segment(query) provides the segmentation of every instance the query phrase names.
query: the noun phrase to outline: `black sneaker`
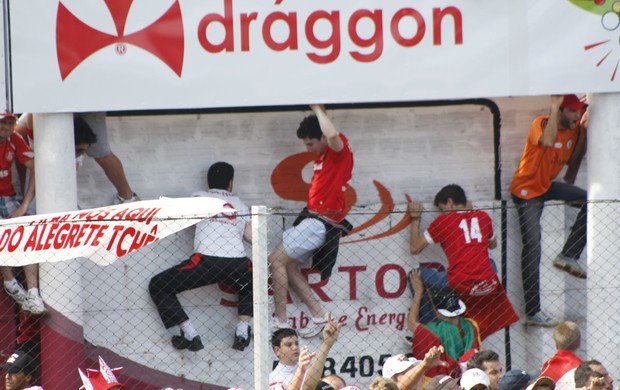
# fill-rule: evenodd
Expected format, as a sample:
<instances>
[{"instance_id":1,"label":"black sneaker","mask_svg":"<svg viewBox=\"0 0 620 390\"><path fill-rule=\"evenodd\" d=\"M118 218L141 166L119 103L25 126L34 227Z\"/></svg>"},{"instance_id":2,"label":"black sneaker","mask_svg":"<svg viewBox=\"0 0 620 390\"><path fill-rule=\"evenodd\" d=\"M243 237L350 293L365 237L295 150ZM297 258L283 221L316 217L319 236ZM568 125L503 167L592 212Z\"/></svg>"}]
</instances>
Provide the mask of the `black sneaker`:
<instances>
[{"instance_id":1,"label":"black sneaker","mask_svg":"<svg viewBox=\"0 0 620 390\"><path fill-rule=\"evenodd\" d=\"M251 333L251 327L248 327L248 335L249 336L245 337L239 335L235 335L234 341L232 347L234 349L239 351L243 351L250 343Z\"/></svg>"},{"instance_id":2,"label":"black sneaker","mask_svg":"<svg viewBox=\"0 0 620 390\"><path fill-rule=\"evenodd\" d=\"M202 344L200 336L196 336L191 340L186 339L183 335L179 336L173 336L171 340L173 347L180 350L187 349L194 352L201 350L205 347Z\"/></svg>"}]
</instances>

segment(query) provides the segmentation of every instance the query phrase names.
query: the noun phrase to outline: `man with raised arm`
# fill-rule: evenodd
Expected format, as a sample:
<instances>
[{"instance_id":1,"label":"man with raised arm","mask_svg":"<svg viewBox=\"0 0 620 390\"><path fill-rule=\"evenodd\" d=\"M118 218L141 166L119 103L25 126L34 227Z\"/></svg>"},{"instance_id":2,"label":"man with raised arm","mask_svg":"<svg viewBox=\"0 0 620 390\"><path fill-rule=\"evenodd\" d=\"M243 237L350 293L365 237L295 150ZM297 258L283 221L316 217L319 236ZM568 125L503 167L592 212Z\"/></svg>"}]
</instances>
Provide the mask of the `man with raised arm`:
<instances>
[{"instance_id":1,"label":"man with raised arm","mask_svg":"<svg viewBox=\"0 0 620 390\"><path fill-rule=\"evenodd\" d=\"M480 349L481 342L478 324L473 320L465 317L466 307L464 303L450 287L431 290L431 302L436 316L435 320L427 324L420 323L419 318L420 305L425 288L420 275L420 270L413 270L410 277L414 292L414 299L408 315L407 327L412 333L412 353L415 358L422 359L427 351L433 346L444 346L445 351L440 358L449 365L436 367L428 371L428 376L432 377L441 374L459 376L460 372L459 361L464 354L470 351L474 352Z\"/></svg>"},{"instance_id":2,"label":"man with raised arm","mask_svg":"<svg viewBox=\"0 0 620 390\"><path fill-rule=\"evenodd\" d=\"M307 208L295 222L295 226L283 232L283 241L269 256L275 307L272 329L290 328L288 321L286 303L289 286L307 306L311 315L311 320L306 328L298 330L301 337L312 337L318 334L328 321L328 315L312 292L307 279L300 270L301 264L313 256L313 268L321 270L321 279L327 279L331 274L331 270L335 263L338 249L338 239L342 231L347 230L343 223L347 210L345 199L346 186L352 176L353 162L353 154L347 138L336 130L335 126L327 115L323 106L314 104L310 106L314 113L303 120L297 131L297 137L302 140L308 151L316 155L314 162L314 174L310 185Z\"/></svg>"},{"instance_id":3,"label":"man with raised arm","mask_svg":"<svg viewBox=\"0 0 620 390\"><path fill-rule=\"evenodd\" d=\"M434 204L443 213L432 222L424 233L420 233L420 222L423 210L419 202L410 202L408 206L412 221L410 244L410 252L415 255L420 253L430 244L440 244L448 260L447 280L450 287L456 291L467 307L467 316L475 320L479 325L480 336L482 340L499 330L505 328L518 321L518 317L511 304L492 266L488 250L496 247L497 241L493 231L491 218L485 211L470 209L464 190L459 185L451 184L442 188L435 196Z\"/></svg>"},{"instance_id":4,"label":"man with raised arm","mask_svg":"<svg viewBox=\"0 0 620 390\"><path fill-rule=\"evenodd\" d=\"M573 184L586 148L587 117L585 113L586 105L574 95L551 96L551 109L549 115L537 117L531 125L521 160L513 178L510 190L518 212L522 241L521 263L526 315L525 325L552 327L558 325L558 321L541 309L540 294L541 226L540 222L545 202L549 200L567 201L570 206L580 209L561 252L553 261L553 266L579 278L586 278L586 271L579 265L578 260L586 244L587 200L587 192ZM554 180L567 164L568 168L563 182Z\"/></svg>"}]
</instances>

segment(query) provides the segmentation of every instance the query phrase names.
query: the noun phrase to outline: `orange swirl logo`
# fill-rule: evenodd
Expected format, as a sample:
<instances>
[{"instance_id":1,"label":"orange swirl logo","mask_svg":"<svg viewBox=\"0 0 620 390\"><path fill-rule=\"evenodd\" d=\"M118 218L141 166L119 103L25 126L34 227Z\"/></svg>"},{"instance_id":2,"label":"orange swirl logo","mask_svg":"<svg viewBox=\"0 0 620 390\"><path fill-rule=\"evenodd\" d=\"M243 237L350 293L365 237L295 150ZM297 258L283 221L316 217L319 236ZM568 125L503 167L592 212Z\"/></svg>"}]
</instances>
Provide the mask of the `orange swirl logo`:
<instances>
[{"instance_id":1,"label":"orange swirl logo","mask_svg":"<svg viewBox=\"0 0 620 390\"><path fill-rule=\"evenodd\" d=\"M278 164L272 173L271 180L272 187L277 195L286 200L307 202L309 188L310 184L304 181L302 174L303 168L308 164L314 161L314 154L309 152L304 152L287 157ZM389 216L396 206L389 190L377 180L373 180L373 183L378 192L381 205L380 209L370 218L352 230L349 237L362 232L382 221ZM341 241L342 244L347 244L378 239L399 233L410 225L411 220L409 213L404 213L402 219L386 231L367 237L359 239L352 238L350 241ZM355 189L351 186L347 186L346 193L346 199L347 211L351 209L357 202L357 194ZM406 200L410 201L409 196Z\"/></svg>"}]
</instances>

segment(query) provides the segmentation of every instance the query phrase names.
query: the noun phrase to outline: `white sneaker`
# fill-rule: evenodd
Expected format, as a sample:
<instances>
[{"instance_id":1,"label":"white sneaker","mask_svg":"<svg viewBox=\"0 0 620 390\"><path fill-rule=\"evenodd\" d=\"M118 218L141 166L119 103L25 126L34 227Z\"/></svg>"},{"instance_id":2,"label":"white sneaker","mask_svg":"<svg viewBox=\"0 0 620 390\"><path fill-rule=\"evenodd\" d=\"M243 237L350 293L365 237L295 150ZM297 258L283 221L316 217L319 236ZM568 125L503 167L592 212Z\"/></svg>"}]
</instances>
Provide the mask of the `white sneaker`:
<instances>
[{"instance_id":1,"label":"white sneaker","mask_svg":"<svg viewBox=\"0 0 620 390\"><path fill-rule=\"evenodd\" d=\"M285 329L292 328L292 327L288 321L282 321L278 318L274 316L271 317L270 325L272 333L280 329Z\"/></svg>"},{"instance_id":2,"label":"white sneaker","mask_svg":"<svg viewBox=\"0 0 620 390\"><path fill-rule=\"evenodd\" d=\"M525 320L525 325L537 326L544 327L553 327L558 326L560 322L542 310L532 315L528 315Z\"/></svg>"},{"instance_id":3,"label":"white sneaker","mask_svg":"<svg viewBox=\"0 0 620 390\"><path fill-rule=\"evenodd\" d=\"M22 311L28 312L33 315L43 315L47 313L43 300L40 296L28 293L27 298L21 305Z\"/></svg>"},{"instance_id":4,"label":"white sneaker","mask_svg":"<svg viewBox=\"0 0 620 390\"><path fill-rule=\"evenodd\" d=\"M312 316L312 321L308 323L307 327L303 329L299 329L298 332L299 336L303 338L311 338L317 335L321 334L323 329L328 322L329 314L327 311L324 316L316 318Z\"/></svg>"},{"instance_id":5,"label":"white sneaker","mask_svg":"<svg viewBox=\"0 0 620 390\"><path fill-rule=\"evenodd\" d=\"M18 284L18 287L16 291L12 291L6 288L6 286L5 285L5 290L7 294L13 298L17 303L21 305L27 300L28 296L28 294L21 285Z\"/></svg>"},{"instance_id":6,"label":"white sneaker","mask_svg":"<svg viewBox=\"0 0 620 390\"><path fill-rule=\"evenodd\" d=\"M140 200L139 196L134 192L131 197L127 199L126 199L119 195L121 194L117 194L113 201L113 205L123 204L125 203L129 203Z\"/></svg>"}]
</instances>

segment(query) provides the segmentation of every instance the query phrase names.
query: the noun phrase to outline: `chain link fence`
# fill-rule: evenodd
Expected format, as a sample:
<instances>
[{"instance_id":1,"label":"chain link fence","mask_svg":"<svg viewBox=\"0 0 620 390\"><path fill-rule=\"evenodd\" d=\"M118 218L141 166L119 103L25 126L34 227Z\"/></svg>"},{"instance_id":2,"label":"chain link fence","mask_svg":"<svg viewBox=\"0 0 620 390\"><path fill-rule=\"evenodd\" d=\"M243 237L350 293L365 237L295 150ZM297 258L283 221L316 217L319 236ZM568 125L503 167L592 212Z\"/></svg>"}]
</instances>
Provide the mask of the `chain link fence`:
<instances>
[{"instance_id":1,"label":"chain link fence","mask_svg":"<svg viewBox=\"0 0 620 390\"><path fill-rule=\"evenodd\" d=\"M137 249L138 235L126 236L119 240L119 248L137 247L108 266L97 265L97 259L80 258L61 262L47 262L39 264L41 293L49 313L42 317L26 314L4 291L0 295L2 311L0 345L4 361L16 348L28 351L38 362L37 378L47 390L78 388L81 384L78 368L97 368L97 357L101 355L110 367L124 367L117 379L131 389L213 389L239 387L247 390L266 386L267 377L278 361L270 345L270 319L274 301L269 297L267 257L282 240L283 230L291 226L298 210L252 208L253 245L247 245L247 254L253 261L254 300L253 339L243 351L233 349L238 311L238 293L228 274L218 282L179 293L178 299L201 338L204 348L196 351L176 349L171 342L172 335L165 327L149 294L149 284L153 276L190 258L193 254L194 228L188 228ZM367 388L389 356L401 353L410 354L427 341L416 340L408 326L408 317L413 300L408 273L414 268L430 267L436 270L447 270L448 264L441 245L431 245L418 255L410 254L411 218L404 204L396 204L392 210L386 210L383 204L352 208L347 219L356 227L348 236L341 238L337 261L330 280L321 280L317 270L304 270L314 295L335 320L346 323L325 364L324 374L338 374L348 383ZM589 235L595 239L596 247L584 252L578 262L588 273L588 279L577 278L552 267L552 261L560 252L576 215L576 210L561 203L546 203L542 219L542 254L540 268L540 304L554 319L576 321L583 335L578 355L603 361L613 377L616 369L614 361L606 362L604 352L613 338L610 320L601 322L600 314L618 292L616 280L598 263L616 253L615 230L600 224L614 219L618 202L589 202ZM489 214L498 246L489 250L498 276L519 318L510 328L489 334L481 327L481 348L494 350L499 354L505 370L513 367L532 372L555 353L551 327L526 326L521 271L521 240L517 212L512 202L474 200L474 207ZM311 324L312 315L296 295L290 292L287 307L290 325L301 331ZM425 203L420 224L422 234L440 213L434 206ZM321 336L299 340L315 353L321 348ZM506 315L500 312L490 319L492 323L506 321ZM11 242L0 238L0 247ZM588 252L597 255L587 262Z\"/></svg>"}]
</instances>

